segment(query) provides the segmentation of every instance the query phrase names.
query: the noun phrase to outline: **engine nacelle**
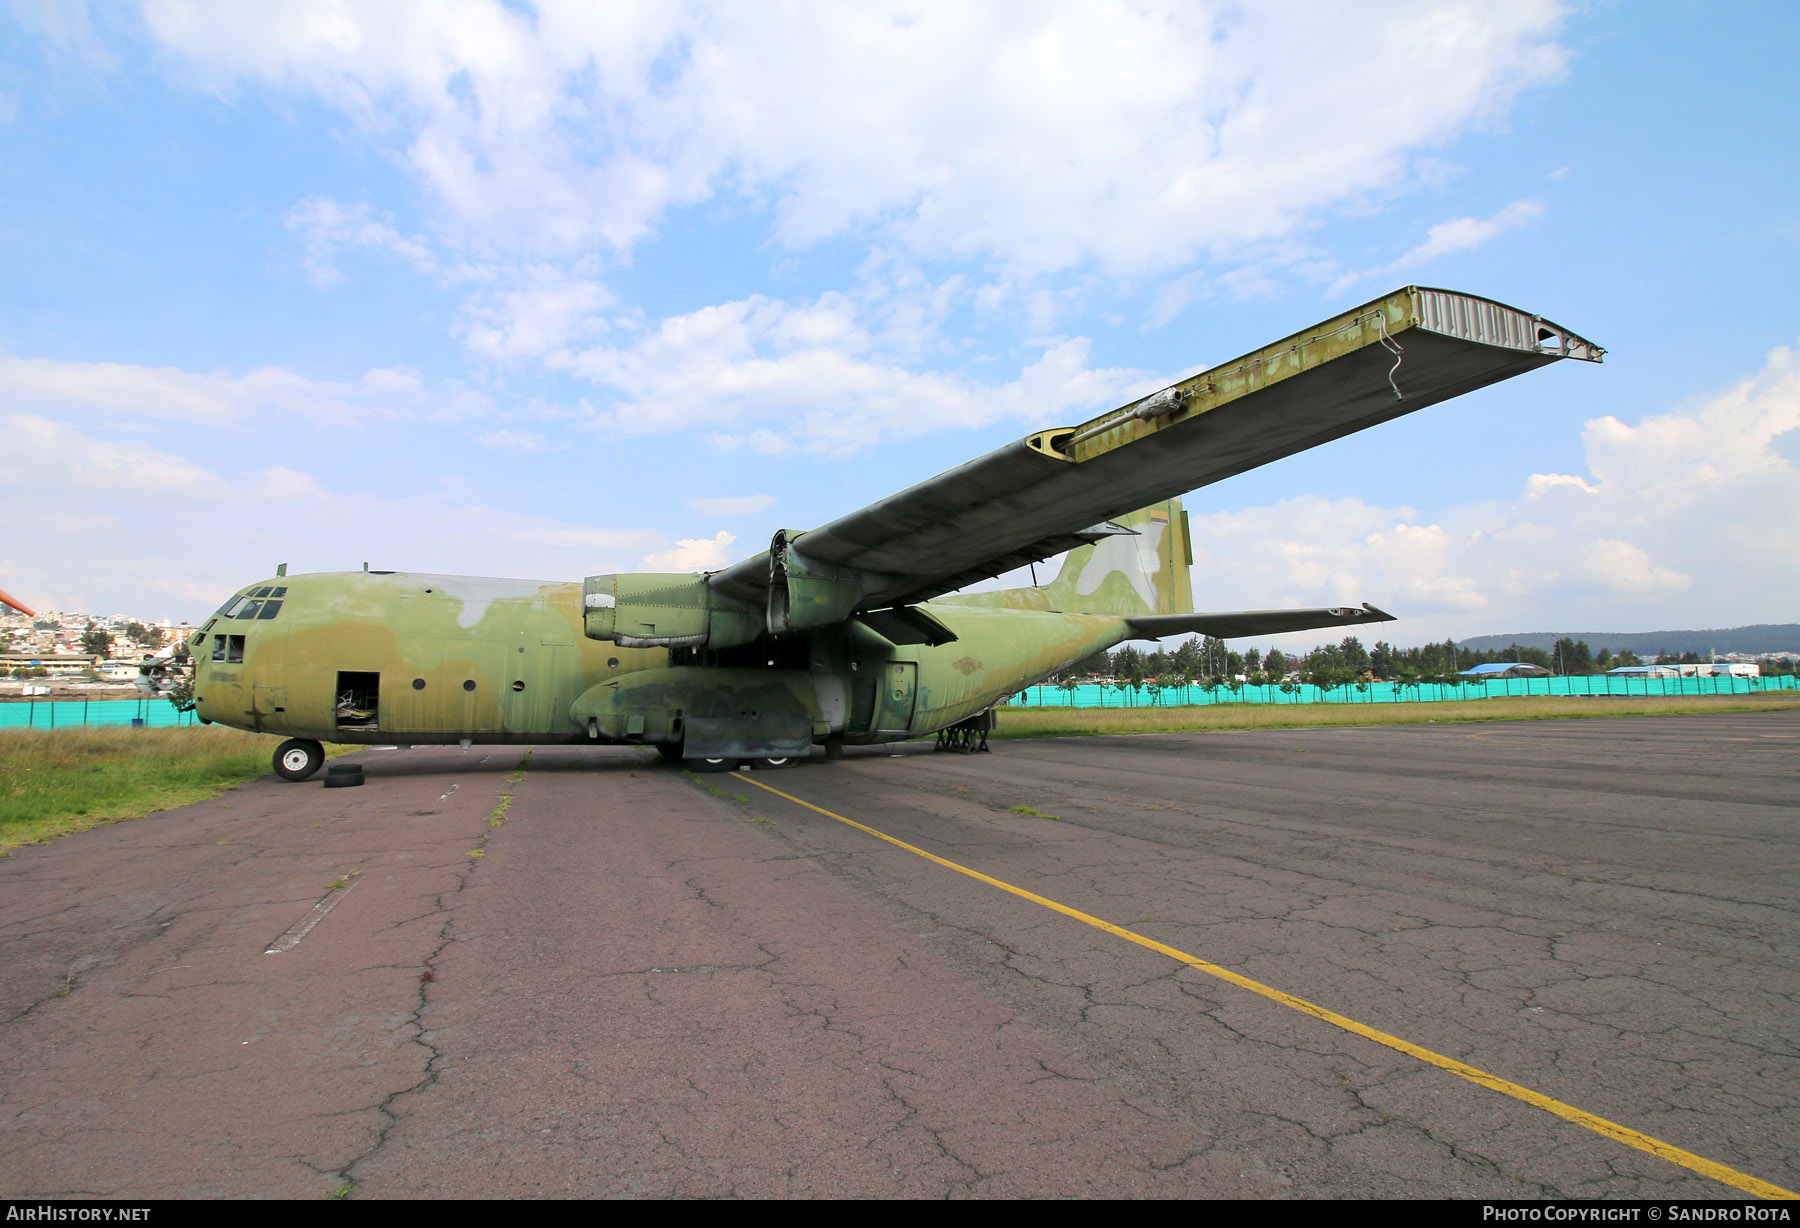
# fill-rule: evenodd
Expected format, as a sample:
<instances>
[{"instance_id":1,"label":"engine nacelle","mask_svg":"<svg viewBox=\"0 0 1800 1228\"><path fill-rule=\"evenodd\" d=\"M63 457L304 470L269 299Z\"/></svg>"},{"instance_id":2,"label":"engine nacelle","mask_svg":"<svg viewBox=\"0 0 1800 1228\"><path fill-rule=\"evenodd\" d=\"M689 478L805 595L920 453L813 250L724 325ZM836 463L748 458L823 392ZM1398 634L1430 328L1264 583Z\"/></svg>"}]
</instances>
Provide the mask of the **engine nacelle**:
<instances>
[{"instance_id":1,"label":"engine nacelle","mask_svg":"<svg viewBox=\"0 0 1800 1228\"><path fill-rule=\"evenodd\" d=\"M593 639L613 641L626 648L699 646L728 647L753 641L763 630L764 616L753 604L712 591L704 575L687 573L635 573L588 577L584 582L583 609L585 635Z\"/></svg>"},{"instance_id":2,"label":"engine nacelle","mask_svg":"<svg viewBox=\"0 0 1800 1228\"><path fill-rule=\"evenodd\" d=\"M830 625L848 618L868 594L894 582L894 576L867 572L811 558L797 544L805 535L790 529L776 532L769 548L770 578L767 601L767 627L771 634Z\"/></svg>"}]
</instances>

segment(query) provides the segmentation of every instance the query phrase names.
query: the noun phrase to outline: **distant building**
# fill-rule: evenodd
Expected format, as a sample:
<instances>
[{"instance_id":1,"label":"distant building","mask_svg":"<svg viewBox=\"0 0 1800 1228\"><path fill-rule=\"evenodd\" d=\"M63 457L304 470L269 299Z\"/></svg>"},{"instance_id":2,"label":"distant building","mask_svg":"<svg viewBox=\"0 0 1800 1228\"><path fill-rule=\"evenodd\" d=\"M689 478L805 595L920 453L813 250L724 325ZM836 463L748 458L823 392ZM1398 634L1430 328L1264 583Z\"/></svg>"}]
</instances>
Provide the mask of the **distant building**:
<instances>
[{"instance_id":1,"label":"distant building","mask_svg":"<svg viewBox=\"0 0 1800 1228\"><path fill-rule=\"evenodd\" d=\"M1755 663L1725 661L1721 660L1711 662L1670 664L1683 677L1758 677L1761 673L1760 665Z\"/></svg>"},{"instance_id":2,"label":"distant building","mask_svg":"<svg viewBox=\"0 0 1800 1228\"><path fill-rule=\"evenodd\" d=\"M1678 676L1678 671L1674 666L1654 664L1637 666L1619 667L1607 671L1605 676L1627 679L1658 679Z\"/></svg>"},{"instance_id":3,"label":"distant building","mask_svg":"<svg viewBox=\"0 0 1800 1228\"><path fill-rule=\"evenodd\" d=\"M13 670L22 667L27 669L42 667L50 677L71 677L83 675L97 666L99 660L96 656L84 654L36 654L0 654L0 672L10 675Z\"/></svg>"},{"instance_id":4,"label":"distant building","mask_svg":"<svg viewBox=\"0 0 1800 1228\"><path fill-rule=\"evenodd\" d=\"M1552 671L1536 665L1520 662L1482 664L1461 672L1459 676L1476 681L1482 681L1498 679L1549 677Z\"/></svg>"}]
</instances>

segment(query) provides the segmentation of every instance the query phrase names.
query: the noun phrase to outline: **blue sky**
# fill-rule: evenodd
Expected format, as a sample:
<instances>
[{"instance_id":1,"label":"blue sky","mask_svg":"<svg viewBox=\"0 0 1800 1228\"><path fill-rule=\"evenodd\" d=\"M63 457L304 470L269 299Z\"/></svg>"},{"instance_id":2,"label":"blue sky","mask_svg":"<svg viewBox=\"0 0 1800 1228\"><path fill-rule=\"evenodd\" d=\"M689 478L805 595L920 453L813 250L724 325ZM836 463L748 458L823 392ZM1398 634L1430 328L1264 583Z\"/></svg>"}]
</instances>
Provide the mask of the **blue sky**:
<instances>
[{"instance_id":1,"label":"blue sky","mask_svg":"<svg viewBox=\"0 0 1800 1228\"><path fill-rule=\"evenodd\" d=\"M296 572L373 566L565 579L607 570L714 568L1042 427L1071 423L1408 283L1451 286L1542 313L1608 348L1605 366L1560 364L1192 495L1202 609L1368 601L1403 615L1394 641L1542 629L1648 629L1794 620L1800 516L1800 201L1795 6L1476 4L715 6L170 4L13 3L0 17L0 435L7 451L0 585L35 606L192 618L283 560Z\"/></svg>"}]
</instances>

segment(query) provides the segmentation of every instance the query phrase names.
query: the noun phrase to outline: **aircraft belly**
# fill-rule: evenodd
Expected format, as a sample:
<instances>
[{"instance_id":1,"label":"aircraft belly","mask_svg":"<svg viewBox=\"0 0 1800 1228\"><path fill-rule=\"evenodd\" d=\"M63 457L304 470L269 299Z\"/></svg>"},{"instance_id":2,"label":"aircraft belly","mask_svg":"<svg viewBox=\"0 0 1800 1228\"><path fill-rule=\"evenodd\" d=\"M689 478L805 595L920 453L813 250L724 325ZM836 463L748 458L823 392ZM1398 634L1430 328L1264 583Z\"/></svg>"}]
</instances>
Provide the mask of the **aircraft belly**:
<instances>
[{"instance_id":1,"label":"aircraft belly","mask_svg":"<svg viewBox=\"0 0 1800 1228\"><path fill-rule=\"evenodd\" d=\"M684 756L690 758L778 758L802 756L808 752L813 742L811 722L801 718L771 718L752 723L729 718L696 717L686 720L683 748Z\"/></svg>"},{"instance_id":2,"label":"aircraft belly","mask_svg":"<svg viewBox=\"0 0 1800 1228\"><path fill-rule=\"evenodd\" d=\"M806 671L694 666L675 666L649 669L609 679L587 689L570 707L570 717L596 740L681 744L690 757L774 757L798 754L829 731L813 676Z\"/></svg>"}]
</instances>

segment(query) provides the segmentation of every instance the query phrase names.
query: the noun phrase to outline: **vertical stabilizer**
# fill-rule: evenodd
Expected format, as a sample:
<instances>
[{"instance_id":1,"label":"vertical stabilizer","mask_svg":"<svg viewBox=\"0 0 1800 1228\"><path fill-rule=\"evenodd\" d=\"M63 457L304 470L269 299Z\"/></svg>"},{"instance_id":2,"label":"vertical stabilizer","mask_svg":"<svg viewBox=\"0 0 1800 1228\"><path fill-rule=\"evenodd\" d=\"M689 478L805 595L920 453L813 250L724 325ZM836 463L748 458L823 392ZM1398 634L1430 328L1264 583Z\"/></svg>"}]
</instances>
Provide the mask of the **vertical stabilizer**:
<instances>
[{"instance_id":1,"label":"vertical stabilizer","mask_svg":"<svg viewBox=\"0 0 1800 1228\"><path fill-rule=\"evenodd\" d=\"M1139 510L1112 522L1130 532L1118 533L1068 553L1056 579L1039 587L964 594L940 599L943 603L1127 616L1191 613L1193 608L1190 574L1192 551L1187 519L1178 497Z\"/></svg>"},{"instance_id":2,"label":"vertical stabilizer","mask_svg":"<svg viewBox=\"0 0 1800 1228\"><path fill-rule=\"evenodd\" d=\"M1113 522L1134 532L1108 537L1097 543L1069 552L1058 576L1047 587L1052 610L1128 615L1192 612L1190 569L1192 554L1186 515L1178 498L1145 507Z\"/></svg>"}]
</instances>

